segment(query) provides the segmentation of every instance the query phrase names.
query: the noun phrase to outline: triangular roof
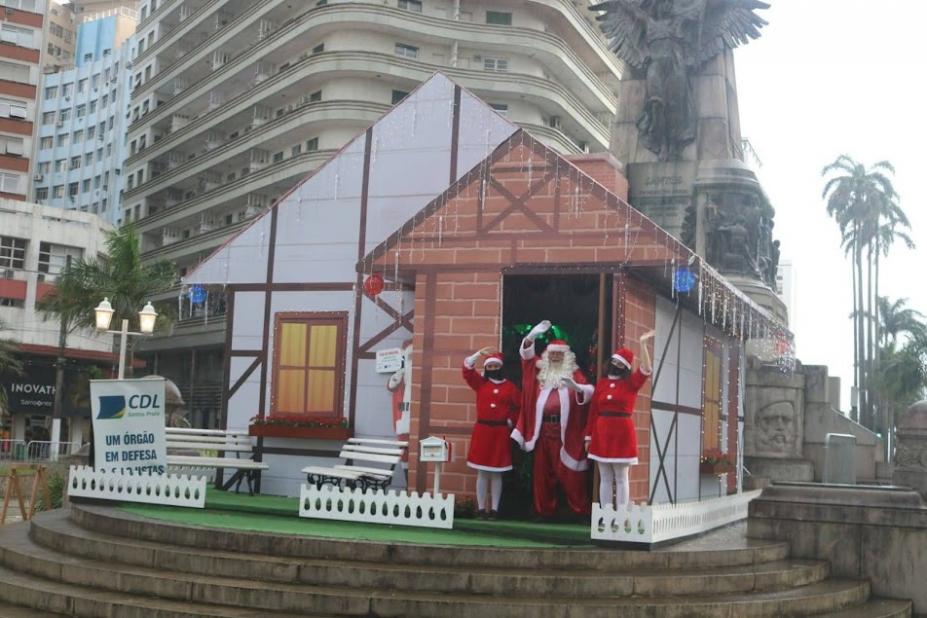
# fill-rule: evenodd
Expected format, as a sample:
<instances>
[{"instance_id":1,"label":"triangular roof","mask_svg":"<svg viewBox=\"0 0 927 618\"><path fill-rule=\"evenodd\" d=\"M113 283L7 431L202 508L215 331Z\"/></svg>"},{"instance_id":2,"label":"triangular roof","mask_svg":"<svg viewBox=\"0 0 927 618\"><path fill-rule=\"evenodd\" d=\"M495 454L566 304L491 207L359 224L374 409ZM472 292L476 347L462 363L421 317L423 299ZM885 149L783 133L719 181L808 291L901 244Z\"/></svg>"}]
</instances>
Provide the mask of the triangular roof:
<instances>
[{"instance_id":1,"label":"triangular roof","mask_svg":"<svg viewBox=\"0 0 927 618\"><path fill-rule=\"evenodd\" d=\"M268 278L267 260L272 235L275 241L272 281L280 283L314 280L352 281L356 261L432 200L437 195L519 129L502 117L477 97L438 72L301 182L211 255L183 280L188 284L264 284ZM358 253L358 230L363 226L364 248ZM275 210L278 221L272 234L271 220ZM361 210L365 220L361 226Z\"/></svg>"}]
</instances>

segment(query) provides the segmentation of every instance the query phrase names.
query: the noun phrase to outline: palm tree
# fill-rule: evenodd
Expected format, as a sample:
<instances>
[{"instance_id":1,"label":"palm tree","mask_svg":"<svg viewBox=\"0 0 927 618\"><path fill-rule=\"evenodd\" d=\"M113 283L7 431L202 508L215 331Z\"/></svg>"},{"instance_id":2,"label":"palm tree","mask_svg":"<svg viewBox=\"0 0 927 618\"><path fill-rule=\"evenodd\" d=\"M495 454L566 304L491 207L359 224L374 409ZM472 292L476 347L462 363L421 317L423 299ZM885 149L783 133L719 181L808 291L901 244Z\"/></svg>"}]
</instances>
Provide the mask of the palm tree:
<instances>
[{"instance_id":1,"label":"palm tree","mask_svg":"<svg viewBox=\"0 0 927 618\"><path fill-rule=\"evenodd\" d=\"M924 322L925 316L920 312L906 306L908 302L908 298L901 298L891 301L888 297L880 296L878 301L879 309L880 329L882 336L880 343L884 350L896 351L899 335L904 334L908 335L910 339L927 341L927 326Z\"/></svg>"},{"instance_id":2,"label":"palm tree","mask_svg":"<svg viewBox=\"0 0 927 618\"><path fill-rule=\"evenodd\" d=\"M16 353L19 347L11 341L0 339L0 376L7 376L18 375L22 373L22 364ZM5 413L7 404L6 393L2 383L0 383L0 413ZM3 331L3 326L0 322L0 331Z\"/></svg>"},{"instance_id":3,"label":"palm tree","mask_svg":"<svg viewBox=\"0 0 927 618\"><path fill-rule=\"evenodd\" d=\"M909 222L897 202L897 194L888 175L894 173L894 168L888 161L881 161L868 168L846 155L842 155L822 170L822 175L829 178L825 185L822 196L827 202L827 211L839 224L845 250L852 253L854 304L853 310L854 324L855 385L860 395L860 410L862 423L872 428L874 411L869 379L874 370L873 361L878 355L877 344L878 338L877 311L879 258L891 245L895 239L901 237L910 241L897 227L910 227ZM866 268L862 265L866 253Z\"/></svg>"},{"instance_id":4,"label":"palm tree","mask_svg":"<svg viewBox=\"0 0 927 618\"><path fill-rule=\"evenodd\" d=\"M170 289L176 282L176 270L172 263L163 260L150 264L142 264L138 236L133 225L127 225L117 230L109 233L106 240L106 255L98 258L82 259L73 264L58 277L55 289L39 302L37 307L47 315L57 317L67 323L65 329L68 333L78 328L93 327L95 322L94 308L104 297L108 297L114 310L114 320L131 319L151 297ZM128 338L126 354L126 374L131 377L134 354L132 338ZM160 318L163 323L171 309L169 303L158 308Z\"/></svg>"}]
</instances>

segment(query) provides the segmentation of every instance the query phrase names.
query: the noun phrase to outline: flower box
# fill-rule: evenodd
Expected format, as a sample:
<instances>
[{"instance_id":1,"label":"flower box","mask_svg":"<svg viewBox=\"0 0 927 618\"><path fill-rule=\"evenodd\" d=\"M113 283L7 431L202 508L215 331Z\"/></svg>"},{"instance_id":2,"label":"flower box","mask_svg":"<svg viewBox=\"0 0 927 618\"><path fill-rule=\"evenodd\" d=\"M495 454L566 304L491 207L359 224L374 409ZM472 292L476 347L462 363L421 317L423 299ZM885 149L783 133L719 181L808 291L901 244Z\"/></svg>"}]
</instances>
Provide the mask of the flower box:
<instances>
[{"instance_id":1,"label":"flower box","mask_svg":"<svg viewBox=\"0 0 927 618\"><path fill-rule=\"evenodd\" d=\"M343 441L353 436L353 432L351 428L337 426L327 427L304 427L268 424L254 424L249 426L249 435L259 437L291 438L337 440Z\"/></svg>"},{"instance_id":2,"label":"flower box","mask_svg":"<svg viewBox=\"0 0 927 618\"><path fill-rule=\"evenodd\" d=\"M706 475L718 475L730 472L731 466L727 463L700 462L700 473Z\"/></svg>"}]
</instances>

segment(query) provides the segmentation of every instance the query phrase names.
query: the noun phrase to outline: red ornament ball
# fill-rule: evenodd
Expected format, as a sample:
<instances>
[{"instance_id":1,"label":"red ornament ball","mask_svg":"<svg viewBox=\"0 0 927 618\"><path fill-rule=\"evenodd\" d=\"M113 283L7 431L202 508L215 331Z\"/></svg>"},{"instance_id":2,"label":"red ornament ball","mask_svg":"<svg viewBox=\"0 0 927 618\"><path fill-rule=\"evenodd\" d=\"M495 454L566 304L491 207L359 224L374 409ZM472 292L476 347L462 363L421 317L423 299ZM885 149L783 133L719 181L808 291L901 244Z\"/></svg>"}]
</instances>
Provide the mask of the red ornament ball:
<instances>
[{"instance_id":1,"label":"red ornament ball","mask_svg":"<svg viewBox=\"0 0 927 618\"><path fill-rule=\"evenodd\" d=\"M364 291L366 295L372 298L380 294L383 290L385 285L383 277L378 273L373 273L363 282Z\"/></svg>"}]
</instances>

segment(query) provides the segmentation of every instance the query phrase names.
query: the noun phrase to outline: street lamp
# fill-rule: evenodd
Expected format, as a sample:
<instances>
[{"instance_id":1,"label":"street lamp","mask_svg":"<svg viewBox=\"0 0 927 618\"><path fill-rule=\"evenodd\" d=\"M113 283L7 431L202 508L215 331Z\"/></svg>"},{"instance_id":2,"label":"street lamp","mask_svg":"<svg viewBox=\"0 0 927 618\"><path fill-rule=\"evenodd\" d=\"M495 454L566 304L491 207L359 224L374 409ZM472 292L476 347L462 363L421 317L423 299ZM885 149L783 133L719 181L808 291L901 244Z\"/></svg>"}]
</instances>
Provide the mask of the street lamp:
<instances>
[{"instance_id":1,"label":"street lamp","mask_svg":"<svg viewBox=\"0 0 927 618\"><path fill-rule=\"evenodd\" d=\"M95 315L96 327L98 331L116 334L120 334L118 377L121 381L124 377L124 371L127 337L131 335L136 336L147 336L152 334L157 316L158 315L150 301L139 312L140 332L132 332L128 330L129 320L125 318L121 320L121 330L109 330L114 311L107 297L95 308Z\"/></svg>"}]
</instances>

